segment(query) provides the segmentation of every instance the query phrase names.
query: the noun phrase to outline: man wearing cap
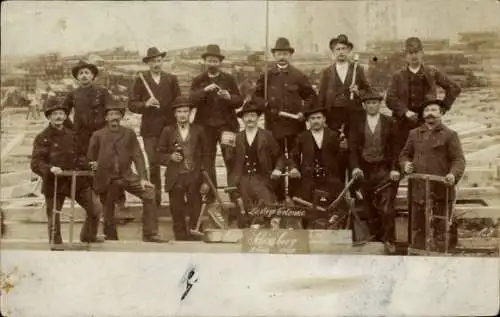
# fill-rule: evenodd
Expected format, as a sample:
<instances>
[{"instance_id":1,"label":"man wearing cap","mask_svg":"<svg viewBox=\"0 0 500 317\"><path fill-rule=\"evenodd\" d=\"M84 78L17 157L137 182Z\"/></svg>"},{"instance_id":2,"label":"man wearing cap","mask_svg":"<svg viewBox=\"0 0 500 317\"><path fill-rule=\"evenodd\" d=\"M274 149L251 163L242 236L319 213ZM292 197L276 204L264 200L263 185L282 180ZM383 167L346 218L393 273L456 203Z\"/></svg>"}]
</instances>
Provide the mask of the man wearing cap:
<instances>
[{"instance_id":1,"label":"man wearing cap","mask_svg":"<svg viewBox=\"0 0 500 317\"><path fill-rule=\"evenodd\" d=\"M397 71L393 76L388 90L386 99L387 107L392 110L393 116L396 120L398 132L397 147L401 150L405 143L410 130L422 124L422 121L418 119L417 111L423 102L437 98L437 85L445 90L445 96L443 100L445 112L449 110L461 91L459 85L453 81L437 68L423 63L424 54L421 40L416 37L411 37L406 40L404 52L407 66L402 69Z\"/></svg>"},{"instance_id":2,"label":"man wearing cap","mask_svg":"<svg viewBox=\"0 0 500 317\"><path fill-rule=\"evenodd\" d=\"M55 195L55 210L61 211L66 197L71 197L71 177L63 176L58 177L58 186L54 188L54 176L65 170L84 170L89 169L89 163L85 156L79 155L75 133L63 125L69 113L68 109L54 97L49 97L45 105L45 115L49 120L49 125L35 137L31 161L31 170L42 178L42 192L45 197L46 212L48 219L49 242L52 240L52 228L55 232L53 244L61 244L62 242L59 213L55 218L55 228L51 227L54 208L54 193ZM92 192L89 179L77 178L75 200L86 212L87 216L80 234L80 241L85 242L103 242L96 238L99 217L92 202Z\"/></svg>"},{"instance_id":3,"label":"man wearing cap","mask_svg":"<svg viewBox=\"0 0 500 317\"><path fill-rule=\"evenodd\" d=\"M242 199L246 213L254 207L260 204L266 205L276 203L276 197L273 190L272 179L279 178L284 167L284 163L279 146L271 133L258 127L258 121L265 108L263 99L254 97L248 101L238 113L244 124L245 129L237 133L235 142L236 143L233 154L234 158L231 160L233 164L229 178L229 186L234 186L238 188Z\"/></svg>"},{"instance_id":4,"label":"man wearing cap","mask_svg":"<svg viewBox=\"0 0 500 317\"><path fill-rule=\"evenodd\" d=\"M177 76L166 72L162 71L162 66L167 52L161 52L155 47L150 47L142 61L149 66L149 71L140 73L134 80L129 91L129 98L128 107L130 111L142 115L140 130L140 134L143 139L144 147L149 165L149 171L150 179L155 187L155 200L157 205L161 206L161 183L160 166L156 157L156 153L158 138L166 125L175 124L175 119L171 107L172 102L181 94L180 88Z\"/></svg>"},{"instance_id":5,"label":"man wearing cap","mask_svg":"<svg viewBox=\"0 0 500 317\"><path fill-rule=\"evenodd\" d=\"M143 213L142 217L143 227L143 242L161 242L158 233L157 207L155 201L155 188L147 179L147 174L144 157L134 130L121 126L120 122L124 115L126 107L113 99L107 104L105 113L107 125L92 135L87 155L95 172L93 188L99 195L104 208L104 233L107 240L119 240L114 215L114 207L119 193L125 190L141 199L143 204ZM132 161L136 168L137 174L133 172L131 167Z\"/></svg>"},{"instance_id":6,"label":"man wearing cap","mask_svg":"<svg viewBox=\"0 0 500 317\"><path fill-rule=\"evenodd\" d=\"M326 109L317 106L304 112L310 126L309 130L300 133L291 152L292 163L290 173L290 178L300 178L300 185L295 195L307 201L312 202L314 190L321 190L330 194L320 200L318 205L322 207L326 207L332 202L343 189L343 182L340 181L338 167L338 158L340 150L338 133L326 126ZM304 221L304 227L309 227L318 218L330 218L330 214L321 216L317 215L312 215ZM345 203L338 207L347 212L347 205Z\"/></svg>"},{"instance_id":7,"label":"man wearing cap","mask_svg":"<svg viewBox=\"0 0 500 317\"><path fill-rule=\"evenodd\" d=\"M194 123L204 126L209 152L209 163L208 170L214 184L217 184L216 177L215 161L217 149L217 143L221 144L221 150L228 176L231 172L230 170L231 164L229 161L229 151L234 145L234 135L239 129L239 124L234 110L241 107L243 100L241 96L236 82L233 76L226 72L220 70L221 64L225 58L221 51L219 46L215 44L209 44L201 57L204 61L206 70L193 79L190 89L190 95L197 110L194 121Z\"/></svg>"},{"instance_id":8,"label":"man wearing cap","mask_svg":"<svg viewBox=\"0 0 500 317\"><path fill-rule=\"evenodd\" d=\"M350 123L363 115L362 103L359 96L371 89L362 66L349 61L349 57L353 48L353 45L345 34L342 34L330 40L329 46L334 58L334 63L322 71L319 87L319 105L327 110L326 117L326 124L333 130L340 131L341 145L341 154L339 160L339 177L344 180L349 166L347 149Z\"/></svg>"},{"instance_id":9,"label":"man wearing cap","mask_svg":"<svg viewBox=\"0 0 500 317\"><path fill-rule=\"evenodd\" d=\"M366 116L351 126L349 137L349 156L353 177L362 178L361 185L365 212L368 216L370 231L374 238L384 243L387 253L395 253L395 217L393 205L400 174L397 167L398 155L394 147L396 132L392 118L380 113L380 107L383 97L374 90L361 96Z\"/></svg>"},{"instance_id":10,"label":"man wearing cap","mask_svg":"<svg viewBox=\"0 0 500 317\"><path fill-rule=\"evenodd\" d=\"M173 220L173 229L176 240L192 240L188 229L195 229L201 209L201 194L207 194L209 187L204 182L201 170L205 170L208 163L208 151L205 133L203 127L189 122L190 113L193 105L188 96L179 96L172 105L172 109L177 122L164 128L158 143L157 153L159 163L167 167L165 175L165 190L169 195L170 209ZM185 216L189 216L189 228L186 228Z\"/></svg>"},{"instance_id":11,"label":"man wearing cap","mask_svg":"<svg viewBox=\"0 0 500 317\"><path fill-rule=\"evenodd\" d=\"M305 130L304 115L304 110L309 108L316 102L316 94L310 82L305 74L290 64L290 61L295 51L287 38L280 37L276 40L275 47L271 51L276 62L267 72L267 87L265 87L266 74L261 75L256 84L256 96L263 98L268 97L266 101L267 105L265 113L265 123L266 129L270 130L280 146L282 153L289 151L294 147L294 143L298 134ZM281 187L277 192L279 200L284 200L284 195L283 186L279 186ZM290 182L290 191L298 185L292 182ZM296 117L291 118L287 114Z\"/></svg>"},{"instance_id":12,"label":"man wearing cap","mask_svg":"<svg viewBox=\"0 0 500 317\"><path fill-rule=\"evenodd\" d=\"M459 181L463 175L466 163L462 149L461 143L457 133L445 126L442 122L441 118L449 105L443 100L430 100L423 103L422 107L417 112L418 119L425 121L421 126L410 131L408 138L399 158L402 170L407 174L418 173L435 175L445 177L448 184L446 185L433 182L431 186L431 205L435 215L444 216L447 203L451 216L453 203L455 198L455 191L454 187ZM412 197L408 197L412 205L412 217L414 217L412 232L413 241L409 242L416 248L425 248L425 184L421 181L414 180L412 187ZM442 219L435 219L432 224L438 249L444 246L444 224ZM452 249L457 243L457 227L453 223L451 227L450 245ZM446 202L446 186L451 186L451 192Z\"/></svg>"}]
</instances>

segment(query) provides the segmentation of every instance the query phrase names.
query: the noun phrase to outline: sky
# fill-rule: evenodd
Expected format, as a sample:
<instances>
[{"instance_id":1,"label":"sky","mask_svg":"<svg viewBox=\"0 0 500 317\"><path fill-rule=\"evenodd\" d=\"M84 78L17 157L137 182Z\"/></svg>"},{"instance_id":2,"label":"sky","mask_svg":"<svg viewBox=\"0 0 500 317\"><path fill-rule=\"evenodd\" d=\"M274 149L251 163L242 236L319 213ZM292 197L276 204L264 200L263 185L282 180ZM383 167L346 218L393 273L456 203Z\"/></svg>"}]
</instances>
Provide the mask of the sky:
<instances>
[{"instance_id":1,"label":"sky","mask_svg":"<svg viewBox=\"0 0 500 317\"><path fill-rule=\"evenodd\" d=\"M122 46L132 50L138 50L143 54L149 46L156 46L164 50L214 43L220 44L223 49L239 49L246 44L253 49L264 49L266 40L266 1L171 1L167 2L119 1L86 2L30 1L2 1L1 20L1 54L10 56L29 55L50 52L59 52L65 55ZM278 36L287 36L297 49L307 50L315 44L319 45L320 50L326 50L329 39L341 33L347 34L357 47L364 47L366 41L373 39L397 39L412 36L449 38L455 41L457 32L468 31L500 30L500 0L387 0L378 1L269 1L268 39L270 48Z\"/></svg>"}]
</instances>

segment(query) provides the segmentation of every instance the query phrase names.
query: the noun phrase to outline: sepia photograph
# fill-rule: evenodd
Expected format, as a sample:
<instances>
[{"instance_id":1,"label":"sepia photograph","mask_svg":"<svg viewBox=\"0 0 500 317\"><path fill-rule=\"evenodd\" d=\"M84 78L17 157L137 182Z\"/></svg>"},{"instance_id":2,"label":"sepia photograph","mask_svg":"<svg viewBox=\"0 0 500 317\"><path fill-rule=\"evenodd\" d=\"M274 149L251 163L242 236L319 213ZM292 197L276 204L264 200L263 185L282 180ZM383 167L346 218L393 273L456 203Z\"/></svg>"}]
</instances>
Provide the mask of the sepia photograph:
<instances>
[{"instance_id":1,"label":"sepia photograph","mask_svg":"<svg viewBox=\"0 0 500 317\"><path fill-rule=\"evenodd\" d=\"M354 255L381 258L444 258L458 264L471 258L497 259L499 250L500 180L500 1L491 1L305 1L91 1L13 1L1 4L1 144L0 191L2 259L23 251L46 251L44 261L89 261L86 254L116 255L173 253L200 259L201 254L229 263L236 252L250 261L266 255L285 255L304 269L307 258L287 255ZM200 272L193 266L183 278L186 287L180 301L187 297ZM7 274L2 271L2 295L10 290ZM498 295L498 285L484 298ZM233 303L223 316L237 311ZM390 314L381 308L377 314Z\"/></svg>"}]
</instances>

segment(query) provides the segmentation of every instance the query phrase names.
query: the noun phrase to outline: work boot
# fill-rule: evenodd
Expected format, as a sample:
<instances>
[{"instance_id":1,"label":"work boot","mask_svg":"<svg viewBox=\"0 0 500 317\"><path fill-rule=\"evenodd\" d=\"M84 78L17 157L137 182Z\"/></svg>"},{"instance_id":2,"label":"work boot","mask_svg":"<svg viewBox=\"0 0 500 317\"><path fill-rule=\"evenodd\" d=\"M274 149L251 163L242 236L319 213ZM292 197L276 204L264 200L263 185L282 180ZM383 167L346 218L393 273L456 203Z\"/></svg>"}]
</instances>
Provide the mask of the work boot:
<instances>
[{"instance_id":1,"label":"work boot","mask_svg":"<svg viewBox=\"0 0 500 317\"><path fill-rule=\"evenodd\" d=\"M143 238L143 242L163 243L168 242L168 240L163 240L160 236L156 235L152 235L154 236L144 236Z\"/></svg>"}]
</instances>

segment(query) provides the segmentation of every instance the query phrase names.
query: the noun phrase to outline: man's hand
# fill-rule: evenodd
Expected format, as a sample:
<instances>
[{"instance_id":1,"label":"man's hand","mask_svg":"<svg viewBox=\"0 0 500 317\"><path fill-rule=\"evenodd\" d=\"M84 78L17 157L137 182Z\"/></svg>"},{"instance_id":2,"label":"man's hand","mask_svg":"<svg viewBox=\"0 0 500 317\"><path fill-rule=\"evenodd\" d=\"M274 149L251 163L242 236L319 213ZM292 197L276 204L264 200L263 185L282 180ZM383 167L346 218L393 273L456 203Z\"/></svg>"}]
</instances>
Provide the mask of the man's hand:
<instances>
[{"instance_id":1,"label":"man's hand","mask_svg":"<svg viewBox=\"0 0 500 317\"><path fill-rule=\"evenodd\" d=\"M154 188L154 185L150 182L147 180L140 180L140 185L143 190L145 190L147 187Z\"/></svg>"},{"instance_id":2,"label":"man's hand","mask_svg":"<svg viewBox=\"0 0 500 317\"><path fill-rule=\"evenodd\" d=\"M221 89L220 88L217 84L213 83L211 84L210 84L204 88L204 91L207 92L213 91L217 89Z\"/></svg>"},{"instance_id":3,"label":"man's hand","mask_svg":"<svg viewBox=\"0 0 500 317\"><path fill-rule=\"evenodd\" d=\"M160 104L158 100L156 98L152 97L151 97L146 101L145 106L148 107L153 107L158 108Z\"/></svg>"},{"instance_id":4,"label":"man's hand","mask_svg":"<svg viewBox=\"0 0 500 317\"><path fill-rule=\"evenodd\" d=\"M445 178L447 182L450 186L454 185L456 180L454 175L450 173L448 173L445 177Z\"/></svg>"},{"instance_id":5,"label":"man's hand","mask_svg":"<svg viewBox=\"0 0 500 317\"><path fill-rule=\"evenodd\" d=\"M389 176L392 181L398 181L400 177L400 173L398 171L394 170L393 169L390 173L390 176Z\"/></svg>"},{"instance_id":6,"label":"man's hand","mask_svg":"<svg viewBox=\"0 0 500 317\"><path fill-rule=\"evenodd\" d=\"M52 172L52 173L57 175L58 174L62 173L63 172L61 168L56 166L54 166L50 168L50 172Z\"/></svg>"},{"instance_id":7,"label":"man's hand","mask_svg":"<svg viewBox=\"0 0 500 317\"><path fill-rule=\"evenodd\" d=\"M203 183L200 188L200 194L202 195L206 195L208 193L209 189L209 188L208 184L204 183Z\"/></svg>"},{"instance_id":8,"label":"man's hand","mask_svg":"<svg viewBox=\"0 0 500 317\"><path fill-rule=\"evenodd\" d=\"M96 161L93 161L89 162L90 169L93 171L96 171L98 166L98 163Z\"/></svg>"},{"instance_id":9,"label":"man's hand","mask_svg":"<svg viewBox=\"0 0 500 317\"><path fill-rule=\"evenodd\" d=\"M171 160L175 162L175 163L179 163L183 160L183 156L179 153L177 152L173 152L171 155Z\"/></svg>"},{"instance_id":10,"label":"man's hand","mask_svg":"<svg viewBox=\"0 0 500 317\"><path fill-rule=\"evenodd\" d=\"M271 174L271 179L278 179L282 174L282 172L280 170L276 169L274 169Z\"/></svg>"},{"instance_id":11,"label":"man's hand","mask_svg":"<svg viewBox=\"0 0 500 317\"><path fill-rule=\"evenodd\" d=\"M406 174L410 174L414 172L414 166L412 162L406 162L404 166L404 171Z\"/></svg>"},{"instance_id":12,"label":"man's hand","mask_svg":"<svg viewBox=\"0 0 500 317\"><path fill-rule=\"evenodd\" d=\"M356 179L359 179L364 177L364 173L363 172L360 168L355 168L352 172L352 177Z\"/></svg>"},{"instance_id":13,"label":"man's hand","mask_svg":"<svg viewBox=\"0 0 500 317\"><path fill-rule=\"evenodd\" d=\"M224 99L229 100L231 99L231 97L230 93L226 90L219 90L217 94L220 97Z\"/></svg>"},{"instance_id":14,"label":"man's hand","mask_svg":"<svg viewBox=\"0 0 500 317\"><path fill-rule=\"evenodd\" d=\"M300 178L301 176L301 175L297 168L292 168L289 173L289 176L292 178Z\"/></svg>"},{"instance_id":15,"label":"man's hand","mask_svg":"<svg viewBox=\"0 0 500 317\"><path fill-rule=\"evenodd\" d=\"M405 114L405 116L409 119L413 121L417 121L418 119L417 114L414 112L410 110L408 110Z\"/></svg>"},{"instance_id":16,"label":"man's hand","mask_svg":"<svg viewBox=\"0 0 500 317\"><path fill-rule=\"evenodd\" d=\"M304 121L305 119L305 117L303 113L301 112L300 112L296 114L299 121Z\"/></svg>"},{"instance_id":17,"label":"man's hand","mask_svg":"<svg viewBox=\"0 0 500 317\"><path fill-rule=\"evenodd\" d=\"M355 84L354 84L349 87L349 91L352 93L355 93L357 95L359 94L359 90L357 85Z\"/></svg>"}]
</instances>

